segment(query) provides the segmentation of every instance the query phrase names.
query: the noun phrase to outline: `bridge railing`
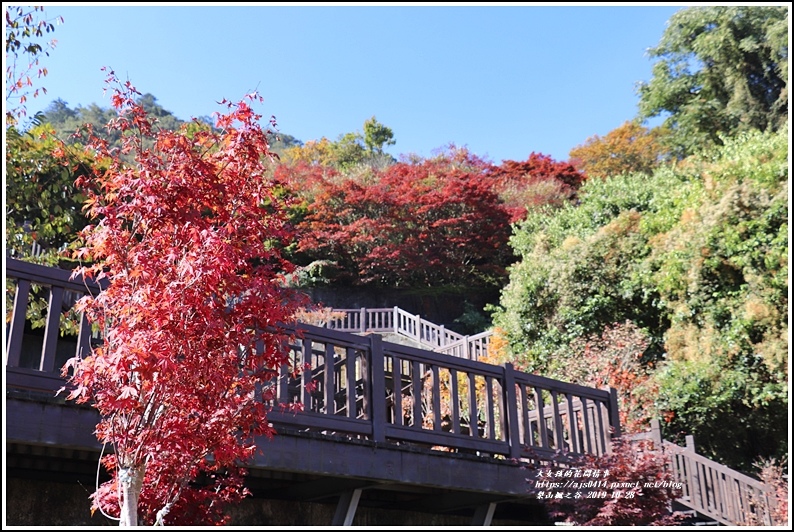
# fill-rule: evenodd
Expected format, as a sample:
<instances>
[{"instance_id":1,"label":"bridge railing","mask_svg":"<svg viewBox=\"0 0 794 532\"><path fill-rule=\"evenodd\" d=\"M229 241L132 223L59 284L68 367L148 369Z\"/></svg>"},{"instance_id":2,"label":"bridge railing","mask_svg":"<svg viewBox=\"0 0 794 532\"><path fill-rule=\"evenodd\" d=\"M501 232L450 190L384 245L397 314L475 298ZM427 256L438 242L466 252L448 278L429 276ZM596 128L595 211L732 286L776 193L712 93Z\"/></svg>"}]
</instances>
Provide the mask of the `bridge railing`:
<instances>
[{"instance_id":1,"label":"bridge railing","mask_svg":"<svg viewBox=\"0 0 794 532\"><path fill-rule=\"evenodd\" d=\"M70 311L77 299L90 292L99 293L100 285L94 282L86 283L80 279L72 280L70 271L38 265L6 257L6 301L12 317L6 320L6 385L27 389L57 390L63 383L59 376L60 369L69 358L89 352L91 342L96 339L85 316ZM31 330L31 321L27 319L28 308L38 308L36 318L43 321L43 334L34 334ZM61 334L63 322L73 318L78 324L76 334Z\"/></svg>"},{"instance_id":2,"label":"bridge railing","mask_svg":"<svg viewBox=\"0 0 794 532\"><path fill-rule=\"evenodd\" d=\"M687 436L687 447L682 447L665 440L664 446L671 454L671 465L674 477L683 486L683 493L679 501L689 507L726 525L745 526L751 524L766 526L772 526L770 510L772 503L768 487L759 481L700 455L695 452L693 437Z\"/></svg>"},{"instance_id":3,"label":"bridge railing","mask_svg":"<svg viewBox=\"0 0 794 532\"><path fill-rule=\"evenodd\" d=\"M399 441L465 452L476 452L513 458L534 458L540 460L560 460L562 453L602 454L608 451L611 437L619 434L615 390L601 390L574 385L518 371L509 364L498 366L383 341L378 335L359 336L299 323L296 338L287 344L291 362L282 368L271 420L278 423L366 437L378 441ZM302 403L303 412L295 415L286 405ZM299 376L291 376L294 367L308 368Z\"/></svg>"},{"instance_id":4,"label":"bridge railing","mask_svg":"<svg viewBox=\"0 0 794 532\"><path fill-rule=\"evenodd\" d=\"M652 440L655 446L664 450L669 457L668 464L674 481L681 485L681 495L676 501L688 508L728 526L746 526L750 525L773 526L771 511L773 504L770 488L760 481L707 458L697 453L693 436L689 435L685 437L686 447L682 447L662 438L659 420L651 420L651 431L630 436L632 440Z\"/></svg>"},{"instance_id":5,"label":"bridge railing","mask_svg":"<svg viewBox=\"0 0 794 532\"><path fill-rule=\"evenodd\" d=\"M276 394L268 419L278 426L291 426L311 431L365 438L378 442L410 443L425 447L511 458L550 461L564 460L563 453L603 453L608 450L610 437L620 433L615 389L601 390L570 384L517 371L509 363L501 366L383 341L379 334L359 335L298 323L291 325L283 343L289 362L283 366L273 384ZM100 288L69 279L70 272L7 259L7 295L14 294L6 354L7 386L52 392L64 385L58 371L66 358L89 351L92 337L85 317L76 338L59 336L60 319L66 310L64 294L95 292ZM43 337L32 330L26 316L28 304L44 297L42 289L48 292ZM43 288L31 290L33 284ZM36 348L36 337L42 345Z\"/></svg>"},{"instance_id":6,"label":"bridge railing","mask_svg":"<svg viewBox=\"0 0 794 532\"><path fill-rule=\"evenodd\" d=\"M340 331L357 333L372 332L382 332L399 334L413 340L419 344L435 351L468 359L477 360L486 354L492 332L488 331L472 336L463 335L431 322L397 307L390 308L330 309L335 313L342 313L342 316L332 320L327 324L328 328Z\"/></svg>"}]
</instances>

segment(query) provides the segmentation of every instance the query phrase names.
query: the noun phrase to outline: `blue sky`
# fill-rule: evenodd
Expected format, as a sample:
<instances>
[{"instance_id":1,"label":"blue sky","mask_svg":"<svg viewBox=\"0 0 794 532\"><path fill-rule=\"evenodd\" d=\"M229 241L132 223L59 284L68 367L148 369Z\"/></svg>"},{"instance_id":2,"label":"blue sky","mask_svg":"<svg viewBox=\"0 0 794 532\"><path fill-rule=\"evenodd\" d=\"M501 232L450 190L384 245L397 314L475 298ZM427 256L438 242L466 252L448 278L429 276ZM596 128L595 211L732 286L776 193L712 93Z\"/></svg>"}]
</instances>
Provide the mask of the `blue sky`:
<instances>
[{"instance_id":1,"label":"blue sky","mask_svg":"<svg viewBox=\"0 0 794 532\"><path fill-rule=\"evenodd\" d=\"M602 136L637 114L636 82L650 80L652 63L645 51L658 43L672 14L686 7L681 4L628 5L616 4L403 4L195 3L191 4L145 3L119 6L107 4L45 3L46 17L63 16L64 22L50 35L59 42L42 64L50 73L39 81L49 93L28 102L29 115L60 97L72 108L93 103L108 108L101 67L108 66L182 120L223 110L215 103L225 98L236 101L255 88L265 97L261 114L276 117L280 131L305 141L363 130L363 122L372 116L393 130L396 144L387 149L392 155L415 154L426 157L452 142L496 163L506 159L523 161L534 151L565 161L571 149L596 134Z\"/></svg>"}]
</instances>

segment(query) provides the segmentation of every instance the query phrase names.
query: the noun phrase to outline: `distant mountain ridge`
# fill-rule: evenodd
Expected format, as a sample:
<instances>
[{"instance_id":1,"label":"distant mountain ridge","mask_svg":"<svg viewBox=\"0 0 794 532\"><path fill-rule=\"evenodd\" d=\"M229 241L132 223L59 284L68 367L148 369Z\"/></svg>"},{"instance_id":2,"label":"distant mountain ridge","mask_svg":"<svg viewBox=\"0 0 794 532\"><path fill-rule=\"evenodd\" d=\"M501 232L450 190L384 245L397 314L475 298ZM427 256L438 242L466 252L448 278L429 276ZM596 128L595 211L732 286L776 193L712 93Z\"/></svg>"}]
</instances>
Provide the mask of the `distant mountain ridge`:
<instances>
[{"instance_id":1,"label":"distant mountain ridge","mask_svg":"<svg viewBox=\"0 0 794 532\"><path fill-rule=\"evenodd\" d=\"M93 125L95 132L106 137L111 143L120 145L117 132L107 133L105 127L108 121L116 116L116 111L109 107L105 108L93 103L85 107L79 105L74 108L70 108L67 102L57 97L43 112L37 114L33 123L49 123L54 129L58 137L69 142L70 137L79 128L87 123ZM188 122L177 117L158 103L156 97L150 93L145 93L138 100L151 116L156 117L161 128L174 130ZM271 140L271 150L281 156L285 149L294 146L302 146L303 142L291 135L275 131ZM207 116L198 116L198 120L209 125L213 124L212 118Z\"/></svg>"}]
</instances>

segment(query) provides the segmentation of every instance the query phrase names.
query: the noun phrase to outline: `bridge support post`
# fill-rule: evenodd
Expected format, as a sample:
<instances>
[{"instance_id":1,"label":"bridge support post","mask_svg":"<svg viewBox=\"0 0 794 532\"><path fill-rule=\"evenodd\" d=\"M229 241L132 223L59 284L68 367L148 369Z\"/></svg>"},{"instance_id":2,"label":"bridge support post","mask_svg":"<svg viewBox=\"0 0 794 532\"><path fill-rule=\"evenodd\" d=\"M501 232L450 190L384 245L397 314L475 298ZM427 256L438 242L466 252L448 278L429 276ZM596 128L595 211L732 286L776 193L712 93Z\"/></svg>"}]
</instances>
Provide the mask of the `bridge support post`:
<instances>
[{"instance_id":1,"label":"bridge support post","mask_svg":"<svg viewBox=\"0 0 794 532\"><path fill-rule=\"evenodd\" d=\"M515 459L520 459L522 450L521 435L517 408L518 402L513 365L508 362L503 365L504 371L504 397L507 413L507 436L510 443L510 458Z\"/></svg>"},{"instance_id":2,"label":"bridge support post","mask_svg":"<svg viewBox=\"0 0 794 532\"><path fill-rule=\"evenodd\" d=\"M370 397L370 407L367 412L371 420L373 433L372 437L375 442L382 442L386 441L385 432L387 414L386 397L385 371L382 339L380 335L375 334L370 336L370 376L371 380L368 384Z\"/></svg>"},{"instance_id":3,"label":"bridge support post","mask_svg":"<svg viewBox=\"0 0 794 532\"><path fill-rule=\"evenodd\" d=\"M362 489L355 489L351 491L344 492L340 497L334 517L331 524L333 526L351 526L355 515L362 491Z\"/></svg>"},{"instance_id":4,"label":"bridge support post","mask_svg":"<svg viewBox=\"0 0 794 532\"><path fill-rule=\"evenodd\" d=\"M663 443L660 423L658 419L654 418L650 421L651 430L650 428L650 437L654 444L656 450L662 450Z\"/></svg>"},{"instance_id":5,"label":"bridge support post","mask_svg":"<svg viewBox=\"0 0 794 532\"><path fill-rule=\"evenodd\" d=\"M496 507L497 503L493 502L476 507L474 514L472 519L471 526L490 526Z\"/></svg>"}]
</instances>

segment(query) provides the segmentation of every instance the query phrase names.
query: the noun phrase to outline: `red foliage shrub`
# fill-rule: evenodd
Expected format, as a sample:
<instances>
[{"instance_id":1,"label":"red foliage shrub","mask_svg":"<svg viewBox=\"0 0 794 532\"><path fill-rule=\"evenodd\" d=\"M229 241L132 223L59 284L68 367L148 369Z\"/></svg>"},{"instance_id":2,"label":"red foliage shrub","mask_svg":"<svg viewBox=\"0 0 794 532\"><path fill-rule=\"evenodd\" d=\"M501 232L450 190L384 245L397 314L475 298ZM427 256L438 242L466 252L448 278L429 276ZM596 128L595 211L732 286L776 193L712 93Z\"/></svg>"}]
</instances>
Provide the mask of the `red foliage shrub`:
<instances>
[{"instance_id":1,"label":"red foliage shrub","mask_svg":"<svg viewBox=\"0 0 794 532\"><path fill-rule=\"evenodd\" d=\"M573 342L570 347L576 355L567 367L568 377L579 384L600 388L608 386L618 389L618 400L621 428L628 433L638 432L645 429L652 418L656 415L655 402L658 392L658 385L651 379L653 364L649 362L643 362L643 355L649 342L646 334L632 322L628 321L621 324L617 323L605 328L601 336L594 336L585 340L580 339Z\"/></svg>"},{"instance_id":2,"label":"red foliage shrub","mask_svg":"<svg viewBox=\"0 0 794 532\"><path fill-rule=\"evenodd\" d=\"M671 503L681 495L667 466L668 459L664 452L652 449L650 441L633 442L616 437L613 441L612 452L599 457L587 454L574 460L570 465L571 469L598 471L600 480L592 478L603 483L602 487L590 488L578 492L578 497L549 498L544 500L549 516L556 521L585 526L674 525L683 520L683 515L671 511Z\"/></svg>"},{"instance_id":3,"label":"red foliage shrub","mask_svg":"<svg viewBox=\"0 0 794 532\"><path fill-rule=\"evenodd\" d=\"M424 161L419 163L397 163L377 173L372 183L347 180L339 183L326 181L308 208L308 215L300 225L301 237L299 249L314 259L334 260L341 272L339 280L357 284L379 284L395 286L469 285L499 283L504 279L506 266L513 257L507 242L510 235L510 215L482 175L451 166L444 162Z\"/></svg>"},{"instance_id":4,"label":"red foliage shrub","mask_svg":"<svg viewBox=\"0 0 794 532\"><path fill-rule=\"evenodd\" d=\"M514 220L523 218L529 208L544 205L559 206L573 199L578 189L585 180L585 176L569 163L555 161L549 156L533 152L525 162L505 161L499 166L492 166L487 173L493 181L494 189L513 211Z\"/></svg>"}]
</instances>

